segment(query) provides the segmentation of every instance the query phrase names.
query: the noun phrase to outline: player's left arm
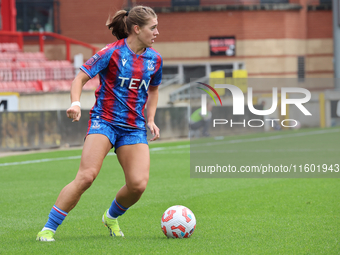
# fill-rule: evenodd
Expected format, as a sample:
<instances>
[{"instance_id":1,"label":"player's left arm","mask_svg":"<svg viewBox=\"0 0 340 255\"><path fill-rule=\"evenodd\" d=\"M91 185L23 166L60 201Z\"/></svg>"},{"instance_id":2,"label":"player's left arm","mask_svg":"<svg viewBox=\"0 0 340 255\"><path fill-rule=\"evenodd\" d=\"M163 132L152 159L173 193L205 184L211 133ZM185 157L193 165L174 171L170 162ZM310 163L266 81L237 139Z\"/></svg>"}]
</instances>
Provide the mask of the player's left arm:
<instances>
[{"instance_id":1,"label":"player's left arm","mask_svg":"<svg viewBox=\"0 0 340 255\"><path fill-rule=\"evenodd\" d=\"M160 131L158 127L156 125L154 121L154 117L155 117L158 100L158 86L151 86L153 85L149 86L148 94L147 109L147 125L151 132L153 136L153 138L149 141L154 141L158 139L160 136Z\"/></svg>"}]
</instances>

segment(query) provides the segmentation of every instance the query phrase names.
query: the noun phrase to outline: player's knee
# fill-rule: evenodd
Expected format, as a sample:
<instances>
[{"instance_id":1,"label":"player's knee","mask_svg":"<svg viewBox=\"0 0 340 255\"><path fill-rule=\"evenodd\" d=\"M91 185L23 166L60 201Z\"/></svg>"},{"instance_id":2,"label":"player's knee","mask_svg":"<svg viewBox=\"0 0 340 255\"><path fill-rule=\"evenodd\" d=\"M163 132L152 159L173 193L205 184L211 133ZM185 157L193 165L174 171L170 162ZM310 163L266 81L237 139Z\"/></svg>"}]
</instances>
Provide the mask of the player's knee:
<instances>
[{"instance_id":1,"label":"player's knee","mask_svg":"<svg viewBox=\"0 0 340 255\"><path fill-rule=\"evenodd\" d=\"M144 180L137 182L133 183L128 187L130 191L131 192L137 195L141 195L145 191L148 181L148 179L144 179Z\"/></svg>"},{"instance_id":2,"label":"player's knee","mask_svg":"<svg viewBox=\"0 0 340 255\"><path fill-rule=\"evenodd\" d=\"M82 185L84 189L88 189L92 184L95 179L95 178L91 176L89 176L85 177L82 181Z\"/></svg>"},{"instance_id":3,"label":"player's knee","mask_svg":"<svg viewBox=\"0 0 340 255\"><path fill-rule=\"evenodd\" d=\"M85 191L86 190L91 186L94 181L96 177L97 176L95 176L91 174L86 174L82 175L79 179L78 177L78 184L81 190Z\"/></svg>"}]
</instances>

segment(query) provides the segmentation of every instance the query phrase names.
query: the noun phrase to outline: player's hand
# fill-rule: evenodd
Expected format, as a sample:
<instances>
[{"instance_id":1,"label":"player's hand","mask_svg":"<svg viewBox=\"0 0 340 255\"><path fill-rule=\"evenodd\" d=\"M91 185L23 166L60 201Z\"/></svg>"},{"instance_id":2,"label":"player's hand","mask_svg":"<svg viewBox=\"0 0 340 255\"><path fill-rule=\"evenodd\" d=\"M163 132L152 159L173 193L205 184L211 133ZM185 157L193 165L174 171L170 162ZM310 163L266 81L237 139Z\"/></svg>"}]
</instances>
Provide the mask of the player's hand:
<instances>
[{"instance_id":1,"label":"player's hand","mask_svg":"<svg viewBox=\"0 0 340 255\"><path fill-rule=\"evenodd\" d=\"M150 130L152 135L153 135L153 138L149 140L151 141L154 141L158 139L159 137L160 139L160 130L156 125L154 122L149 122L147 125Z\"/></svg>"},{"instance_id":2,"label":"player's hand","mask_svg":"<svg viewBox=\"0 0 340 255\"><path fill-rule=\"evenodd\" d=\"M81 116L81 108L79 106L75 105L66 110L67 117L72 119L72 122L78 122Z\"/></svg>"}]
</instances>

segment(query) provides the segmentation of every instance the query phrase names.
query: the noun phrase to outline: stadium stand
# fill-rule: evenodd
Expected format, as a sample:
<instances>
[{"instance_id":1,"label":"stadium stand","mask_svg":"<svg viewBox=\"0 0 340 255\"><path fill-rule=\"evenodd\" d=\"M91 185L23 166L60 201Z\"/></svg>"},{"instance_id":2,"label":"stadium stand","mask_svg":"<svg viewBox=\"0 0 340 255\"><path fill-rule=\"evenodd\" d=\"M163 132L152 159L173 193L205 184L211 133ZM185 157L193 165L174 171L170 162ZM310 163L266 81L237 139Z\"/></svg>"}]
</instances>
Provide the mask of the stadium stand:
<instances>
[{"instance_id":1,"label":"stadium stand","mask_svg":"<svg viewBox=\"0 0 340 255\"><path fill-rule=\"evenodd\" d=\"M46 92L69 91L76 72L75 68L70 61L47 60L43 52L21 52L17 43L0 43L0 92L19 92L23 93ZM88 82L84 87L85 90L93 90L99 85L99 79L96 77Z\"/></svg>"}]
</instances>

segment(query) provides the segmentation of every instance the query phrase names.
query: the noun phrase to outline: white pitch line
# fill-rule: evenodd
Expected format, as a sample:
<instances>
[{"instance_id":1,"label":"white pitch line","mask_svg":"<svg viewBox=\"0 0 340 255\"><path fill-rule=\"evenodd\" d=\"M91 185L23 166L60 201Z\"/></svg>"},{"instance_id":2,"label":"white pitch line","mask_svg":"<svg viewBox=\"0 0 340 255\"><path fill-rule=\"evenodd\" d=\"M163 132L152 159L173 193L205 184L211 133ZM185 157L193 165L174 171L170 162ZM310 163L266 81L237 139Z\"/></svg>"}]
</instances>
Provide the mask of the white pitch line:
<instances>
[{"instance_id":1,"label":"white pitch line","mask_svg":"<svg viewBox=\"0 0 340 255\"><path fill-rule=\"evenodd\" d=\"M226 144L240 143L249 142L253 142L269 140L273 140L285 138L299 137L312 135L323 134L331 133L340 132L340 129L334 129L332 130L324 130L314 131L302 133L289 134L283 135L279 135L264 137L253 138L245 139L239 139L226 141L214 142L198 144L192 144L191 147L198 147L203 145L206 146L210 146Z\"/></svg>"},{"instance_id":2,"label":"white pitch line","mask_svg":"<svg viewBox=\"0 0 340 255\"><path fill-rule=\"evenodd\" d=\"M23 161L17 162L1 163L0 166L4 166L21 165L37 163L47 162L54 161L70 160L73 159L79 159L82 157L80 156L72 156L68 157L52 158L41 159L39 160L35 160Z\"/></svg>"},{"instance_id":3,"label":"white pitch line","mask_svg":"<svg viewBox=\"0 0 340 255\"><path fill-rule=\"evenodd\" d=\"M192 147L203 146L208 146L224 144L237 143L250 142L254 142L268 140L272 140L286 138L305 136L311 135L333 133L340 132L340 129L335 129L331 130L323 130L292 134L283 135L279 135L264 137L245 139L241 139L231 140L223 142L216 142L197 144L191 145ZM0 167L5 166L22 165L47 162L56 161L68 160L79 159L81 158L80 154L79 156L74 156L55 158L50 158L35 160L24 161L4 163L0 163ZM165 147L160 147L150 148L150 152L155 152L155 153L167 150L179 149L190 148L190 144L186 145L182 145ZM111 152L106 155L110 156L114 156L117 154Z\"/></svg>"},{"instance_id":4,"label":"white pitch line","mask_svg":"<svg viewBox=\"0 0 340 255\"><path fill-rule=\"evenodd\" d=\"M261 153L265 152L265 153L269 152L272 153L291 152L291 153L296 152L314 152L318 151L322 152L326 151L333 152L339 152L340 150L326 149L314 149L316 150L310 149L274 149L272 150L199 150L191 151L191 153L201 153L199 154L206 153L220 154L235 153L247 153L245 152L254 153Z\"/></svg>"}]
</instances>

